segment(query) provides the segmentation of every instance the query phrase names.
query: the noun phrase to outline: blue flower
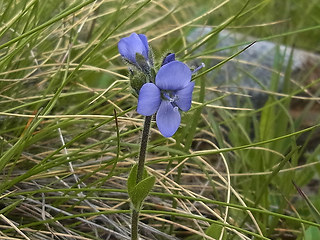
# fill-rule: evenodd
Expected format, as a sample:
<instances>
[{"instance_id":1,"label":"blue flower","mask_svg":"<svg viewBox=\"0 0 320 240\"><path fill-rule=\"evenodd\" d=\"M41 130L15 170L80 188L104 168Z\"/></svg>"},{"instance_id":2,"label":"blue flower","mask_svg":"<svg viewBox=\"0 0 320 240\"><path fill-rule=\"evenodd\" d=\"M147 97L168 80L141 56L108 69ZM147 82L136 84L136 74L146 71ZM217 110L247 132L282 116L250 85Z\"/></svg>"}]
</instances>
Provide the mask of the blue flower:
<instances>
[{"instance_id":1,"label":"blue flower","mask_svg":"<svg viewBox=\"0 0 320 240\"><path fill-rule=\"evenodd\" d=\"M123 38L119 41L118 45L118 49L121 56L130 63L143 70L147 67L149 68L150 63L149 56L149 47L148 43L147 38L144 34L139 34L133 33L128 37ZM141 58L137 59L137 55L138 55L142 56L142 60Z\"/></svg>"},{"instance_id":2,"label":"blue flower","mask_svg":"<svg viewBox=\"0 0 320 240\"><path fill-rule=\"evenodd\" d=\"M162 66L158 72L155 79L155 83L145 83L140 90L138 100L137 112L142 115L146 116L150 116L157 112L156 117L156 122L161 134L165 137L171 137L177 130L180 124L181 118L179 110L187 111L191 108L192 94L194 87L194 82L191 82L192 72L186 64L174 60L174 55L170 54L165 59Z\"/></svg>"}]
</instances>

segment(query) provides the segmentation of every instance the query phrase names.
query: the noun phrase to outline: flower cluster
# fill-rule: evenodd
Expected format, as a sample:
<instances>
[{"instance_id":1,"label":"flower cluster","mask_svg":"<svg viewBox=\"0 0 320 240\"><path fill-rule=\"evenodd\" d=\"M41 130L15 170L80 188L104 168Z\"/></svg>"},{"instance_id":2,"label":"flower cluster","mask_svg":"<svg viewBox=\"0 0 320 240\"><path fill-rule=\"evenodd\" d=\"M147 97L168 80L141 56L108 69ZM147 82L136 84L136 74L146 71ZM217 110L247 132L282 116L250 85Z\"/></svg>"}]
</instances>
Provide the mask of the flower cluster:
<instances>
[{"instance_id":1,"label":"flower cluster","mask_svg":"<svg viewBox=\"0 0 320 240\"><path fill-rule=\"evenodd\" d=\"M150 116L156 113L156 122L161 134L165 137L171 137L177 130L180 124L181 118L180 111L188 111L191 106L193 89L195 84L191 79L193 73L187 65L179 61L175 60L175 53L168 54L163 60L160 68L154 77L152 72L156 72L153 63L152 54L145 35L133 33L128 37L122 38L118 44L119 51L124 60L132 66L131 86L139 86L134 89L138 96L138 101L137 112L142 115L146 116ZM134 83L139 80L141 83Z\"/></svg>"}]
</instances>

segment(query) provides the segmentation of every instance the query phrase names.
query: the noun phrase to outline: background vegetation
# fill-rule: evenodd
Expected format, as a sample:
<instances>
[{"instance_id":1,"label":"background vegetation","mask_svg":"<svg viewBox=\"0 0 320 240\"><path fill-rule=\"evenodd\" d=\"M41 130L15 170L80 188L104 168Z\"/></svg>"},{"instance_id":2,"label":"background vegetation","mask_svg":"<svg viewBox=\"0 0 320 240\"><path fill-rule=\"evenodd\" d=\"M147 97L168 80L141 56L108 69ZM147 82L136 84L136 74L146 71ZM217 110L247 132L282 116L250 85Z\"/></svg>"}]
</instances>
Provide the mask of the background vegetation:
<instances>
[{"instance_id":1,"label":"background vegetation","mask_svg":"<svg viewBox=\"0 0 320 240\"><path fill-rule=\"evenodd\" d=\"M117 49L118 40L134 32L146 34L158 61L168 52L176 52L178 59L194 66L204 61L207 67L194 77L196 84L191 111L183 114L181 127L172 139L163 138L154 124L152 128L146 169L157 178L153 192L146 200L142 214L141 236L145 239L320 239L319 224L320 195L319 190L320 157L319 136L319 78L307 65L298 85L291 77L290 64L283 66L285 70L280 74L281 57L275 57L271 88L265 90L267 101L260 107L256 108L250 94L240 87L238 92L231 93L215 83L215 73L227 58L222 58L215 69L213 60L222 49L216 48L218 41L217 35L223 29L253 36L258 41L265 39L315 52L320 52L320 7L317 0L303 1L284 0L280 1L200 0L188 1L178 0L132 1L92 0L48 1L32 0L0 0L0 168L1 172L0 191L0 239L130 239L130 208L126 191L126 181L130 168L136 160L143 118L136 113L136 99L131 93L127 76L127 66L121 61ZM204 26L213 27L210 33L191 42L187 40L193 30ZM236 104L230 103L229 96L237 96ZM236 43L243 50L248 41ZM265 87L260 79L255 80Z\"/></svg>"}]
</instances>

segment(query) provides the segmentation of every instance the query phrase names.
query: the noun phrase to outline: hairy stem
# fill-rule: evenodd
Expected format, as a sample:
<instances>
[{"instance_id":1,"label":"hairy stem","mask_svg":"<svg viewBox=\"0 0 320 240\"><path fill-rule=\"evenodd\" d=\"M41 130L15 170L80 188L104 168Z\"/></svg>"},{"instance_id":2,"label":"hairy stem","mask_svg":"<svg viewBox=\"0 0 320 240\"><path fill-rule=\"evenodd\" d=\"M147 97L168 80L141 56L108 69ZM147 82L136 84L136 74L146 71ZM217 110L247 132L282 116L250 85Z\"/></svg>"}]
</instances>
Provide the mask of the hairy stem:
<instances>
[{"instance_id":1,"label":"hairy stem","mask_svg":"<svg viewBox=\"0 0 320 240\"><path fill-rule=\"evenodd\" d=\"M137 184L142 180L143 176L145 160L146 156L147 146L149 135L151 123L152 116L146 116L145 118L140 147L138 163L137 169L137 173L136 184ZM134 209L133 207L132 211L131 222L132 220L131 231L131 239L134 240L138 240L138 231L139 213L139 209Z\"/></svg>"}]
</instances>

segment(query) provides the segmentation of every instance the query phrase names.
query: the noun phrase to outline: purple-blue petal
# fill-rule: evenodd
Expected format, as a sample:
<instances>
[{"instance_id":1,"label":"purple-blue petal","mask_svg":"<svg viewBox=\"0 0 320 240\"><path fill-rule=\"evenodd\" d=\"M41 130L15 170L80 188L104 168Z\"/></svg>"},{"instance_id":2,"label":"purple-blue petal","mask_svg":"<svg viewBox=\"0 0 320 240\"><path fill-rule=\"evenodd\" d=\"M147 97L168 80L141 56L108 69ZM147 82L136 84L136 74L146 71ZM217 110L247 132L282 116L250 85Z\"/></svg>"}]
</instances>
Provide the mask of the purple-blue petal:
<instances>
[{"instance_id":1,"label":"purple-blue petal","mask_svg":"<svg viewBox=\"0 0 320 240\"><path fill-rule=\"evenodd\" d=\"M150 116L154 114L158 109L161 102L161 95L160 90L155 84L151 83L145 83L141 88L139 92L138 103L137 108L137 112L142 115L146 116Z\"/></svg>"},{"instance_id":2,"label":"purple-blue petal","mask_svg":"<svg viewBox=\"0 0 320 240\"><path fill-rule=\"evenodd\" d=\"M137 34L136 33L132 33L129 37L122 38L119 42L118 44L118 48L119 52L122 56L123 57L128 60L132 63L136 63L136 53L138 53L142 55L147 59L148 59L148 48L146 48L147 41L146 37L141 37Z\"/></svg>"},{"instance_id":3,"label":"purple-blue petal","mask_svg":"<svg viewBox=\"0 0 320 240\"><path fill-rule=\"evenodd\" d=\"M187 86L182 89L177 91L176 93L177 99L175 102L178 107L183 111L188 111L191 107L192 98L192 94L194 87L195 83L193 82L189 82Z\"/></svg>"},{"instance_id":4,"label":"purple-blue petal","mask_svg":"<svg viewBox=\"0 0 320 240\"><path fill-rule=\"evenodd\" d=\"M163 59L162 66L170 62L175 61L175 54L174 53L170 53Z\"/></svg>"},{"instance_id":5,"label":"purple-blue petal","mask_svg":"<svg viewBox=\"0 0 320 240\"><path fill-rule=\"evenodd\" d=\"M138 35L144 46L144 52L141 54L147 59L148 59L149 47L147 37L143 34L138 34Z\"/></svg>"},{"instance_id":6,"label":"purple-blue petal","mask_svg":"<svg viewBox=\"0 0 320 240\"><path fill-rule=\"evenodd\" d=\"M191 78L191 71L187 65L181 62L177 61L172 61L165 65L160 68L156 76L155 81L156 84L160 89L165 90L174 90L172 91L180 90L183 88L190 82Z\"/></svg>"},{"instance_id":7,"label":"purple-blue petal","mask_svg":"<svg viewBox=\"0 0 320 240\"><path fill-rule=\"evenodd\" d=\"M156 122L159 129L161 133L164 137L171 137L177 130L180 124L181 118L178 108L179 107L173 107L171 103L169 101L163 100L161 103L156 116Z\"/></svg>"}]
</instances>

